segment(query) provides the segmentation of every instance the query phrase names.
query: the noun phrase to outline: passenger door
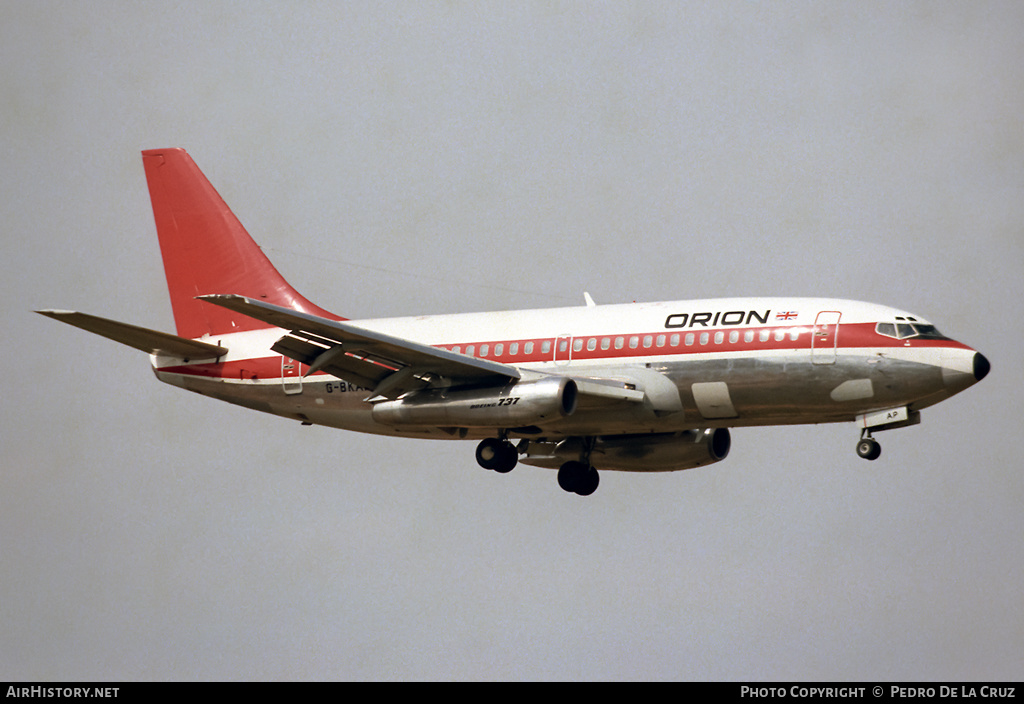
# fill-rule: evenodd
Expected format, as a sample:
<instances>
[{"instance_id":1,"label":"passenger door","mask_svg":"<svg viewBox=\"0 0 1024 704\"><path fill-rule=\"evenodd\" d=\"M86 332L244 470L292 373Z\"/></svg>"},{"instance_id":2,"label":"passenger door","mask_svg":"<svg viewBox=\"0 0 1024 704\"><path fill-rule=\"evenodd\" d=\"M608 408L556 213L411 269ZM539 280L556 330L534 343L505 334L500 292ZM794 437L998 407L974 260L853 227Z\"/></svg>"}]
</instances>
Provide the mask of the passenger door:
<instances>
[{"instance_id":1,"label":"passenger door","mask_svg":"<svg viewBox=\"0 0 1024 704\"><path fill-rule=\"evenodd\" d=\"M812 330L811 341L811 359L813 364L834 364L836 360L836 354L838 338L839 323L842 313L838 311L820 311L817 316Z\"/></svg>"}]
</instances>

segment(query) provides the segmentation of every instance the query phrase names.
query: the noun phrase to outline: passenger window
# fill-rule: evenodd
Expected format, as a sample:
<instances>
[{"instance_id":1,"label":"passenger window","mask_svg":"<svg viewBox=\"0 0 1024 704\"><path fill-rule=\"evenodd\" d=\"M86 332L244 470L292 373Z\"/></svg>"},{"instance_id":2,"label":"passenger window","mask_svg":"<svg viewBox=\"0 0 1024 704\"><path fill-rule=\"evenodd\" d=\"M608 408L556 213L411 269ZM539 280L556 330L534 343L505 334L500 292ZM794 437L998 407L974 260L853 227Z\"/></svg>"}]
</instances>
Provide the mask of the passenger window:
<instances>
[{"instance_id":1,"label":"passenger window","mask_svg":"<svg viewBox=\"0 0 1024 704\"><path fill-rule=\"evenodd\" d=\"M780 341L784 340L785 336L785 331L780 329L776 331L774 337L775 341Z\"/></svg>"},{"instance_id":2,"label":"passenger window","mask_svg":"<svg viewBox=\"0 0 1024 704\"><path fill-rule=\"evenodd\" d=\"M687 333L685 336L685 346L692 346L694 343L695 337L694 333Z\"/></svg>"},{"instance_id":3,"label":"passenger window","mask_svg":"<svg viewBox=\"0 0 1024 704\"><path fill-rule=\"evenodd\" d=\"M509 346L509 352L510 356L514 356L518 354L519 342L512 342Z\"/></svg>"},{"instance_id":4,"label":"passenger window","mask_svg":"<svg viewBox=\"0 0 1024 704\"><path fill-rule=\"evenodd\" d=\"M605 337L601 339L601 349L606 350L610 349L611 343L611 338Z\"/></svg>"},{"instance_id":5,"label":"passenger window","mask_svg":"<svg viewBox=\"0 0 1024 704\"><path fill-rule=\"evenodd\" d=\"M747 344L753 342L754 338L754 330L749 330L744 333L744 340Z\"/></svg>"},{"instance_id":6,"label":"passenger window","mask_svg":"<svg viewBox=\"0 0 1024 704\"><path fill-rule=\"evenodd\" d=\"M587 342L587 350L592 351L596 350L597 344L597 338L590 338Z\"/></svg>"},{"instance_id":7,"label":"passenger window","mask_svg":"<svg viewBox=\"0 0 1024 704\"><path fill-rule=\"evenodd\" d=\"M721 344L724 340L724 332L720 331L715 333L714 340L716 344Z\"/></svg>"},{"instance_id":8,"label":"passenger window","mask_svg":"<svg viewBox=\"0 0 1024 704\"><path fill-rule=\"evenodd\" d=\"M679 334L672 334L670 337L670 346L675 347L679 347L680 338Z\"/></svg>"},{"instance_id":9,"label":"passenger window","mask_svg":"<svg viewBox=\"0 0 1024 704\"><path fill-rule=\"evenodd\" d=\"M524 352L528 355L533 353L534 349L534 341L527 341L524 346Z\"/></svg>"},{"instance_id":10,"label":"passenger window","mask_svg":"<svg viewBox=\"0 0 1024 704\"><path fill-rule=\"evenodd\" d=\"M466 354L470 356L473 356L475 352L475 349L474 345L468 345L466 349Z\"/></svg>"},{"instance_id":11,"label":"passenger window","mask_svg":"<svg viewBox=\"0 0 1024 704\"><path fill-rule=\"evenodd\" d=\"M650 348L653 344L653 336L649 335L645 335L643 339L643 346L646 348Z\"/></svg>"},{"instance_id":12,"label":"passenger window","mask_svg":"<svg viewBox=\"0 0 1024 704\"><path fill-rule=\"evenodd\" d=\"M639 336L631 336L629 339L629 347L632 349L636 349L639 345Z\"/></svg>"},{"instance_id":13,"label":"passenger window","mask_svg":"<svg viewBox=\"0 0 1024 704\"><path fill-rule=\"evenodd\" d=\"M709 340L709 333L705 332L704 332L700 334L700 344L703 345L707 345Z\"/></svg>"},{"instance_id":14,"label":"passenger window","mask_svg":"<svg viewBox=\"0 0 1024 704\"><path fill-rule=\"evenodd\" d=\"M614 343L615 349L623 349L625 342L623 337L616 337Z\"/></svg>"},{"instance_id":15,"label":"passenger window","mask_svg":"<svg viewBox=\"0 0 1024 704\"><path fill-rule=\"evenodd\" d=\"M489 345L487 344L482 344L480 347L480 357L484 357L488 356L489 349Z\"/></svg>"},{"instance_id":16,"label":"passenger window","mask_svg":"<svg viewBox=\"0 0 1024 704\"><path fill-rule=\"evenodd\" d=\"M460 353L461 351L460 346L457 345L452 348L452 351L456 353Z\"/></svg>"},{"instance_id":17,"label":"passenger window","mask_svg":"<svg viewBox=\"0 0 1024 704\"><path fill-rule=\"evenodd\" d=\"M764 342L769 341L770 331L766 329L762 329L759 334L759 342Z\"/></svg>"},{"instance_id":18,"label":"passenger window","mask_svg":"<svg viewBox=\"0 0 1024 704\"><path fill-rule=\"evenodd\" d=\"M542 342L542 354L549 354L551 351L551 346L552 344L550 340L546 340Z\"/></svg>"},{"instance_id":19,"label":"passenger window","mask_svg":"<svg viewBox=\"0 0 1024 704\"><path fill-rule=\"evenodd\" d=\"M503 343L499 343L495 345L494 354L496 357L500 357L503 353Z\"/></svg>"},{"instance_id":20,"label":"passenger window","mask_svg":"<svg viewBox=\"0 0 1024 704\"><path fill-rule=\"evenodd\" d=\"M581 351L583 346L583 341L580 337L573 340L573 350L577 352Z\"/></svg>"},{"instance_id":21,"label":"passenger window","mask_svg":"<svg viewBox=\"0 0 1024 704\"><path fill-rule=\"evenodd\" d=\"M656 339L656 343L655 343L657 347L664 347L666 340L666 336L662 334L663 335L658 335Z\"/></svg>"},{"instance_id":22,"label":"passenger window","mask_svg":"<svg viewBox=\"0 0 1024 704\"><path fill-rule=\"evenodd\" d=\"M729 339L729 343L734 343L738 342L739 338L739 332L734 330L730 332Z\"/></svg>"}]
</instances>

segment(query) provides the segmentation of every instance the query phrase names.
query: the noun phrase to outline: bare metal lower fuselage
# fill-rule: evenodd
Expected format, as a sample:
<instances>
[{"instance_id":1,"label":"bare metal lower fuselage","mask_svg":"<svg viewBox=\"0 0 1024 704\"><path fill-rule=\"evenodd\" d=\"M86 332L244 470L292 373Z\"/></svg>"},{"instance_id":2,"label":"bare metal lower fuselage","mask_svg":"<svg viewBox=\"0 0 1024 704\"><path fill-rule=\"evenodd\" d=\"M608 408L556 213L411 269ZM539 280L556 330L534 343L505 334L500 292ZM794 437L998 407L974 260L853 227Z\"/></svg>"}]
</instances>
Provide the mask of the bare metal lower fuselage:
<instances>
[{"instance_id":1,"label":"bare metal lower fuselage","mask_svg":"<svg viewBox=\"0 0 1024 704\"><path fill-rule=\"evenodd\" d=\"M839 352L830 364L816 363L802 350L768 356L734 356L678 362L648 362L638 366L576 364L535 366L537 373L551 372L583 378L639 375L654 372L670 380L678 392L683 410L673 413L660 413L647 404L622 404L591 409L582 407L570 416L547 423L536 432L509 433L532 438L560 438L576 436L674 432L701 427L729 427L850 422L862 414L880 409L905 407L912 413L945 399L975 383L970 359L974 351L955 350L924 357L919 353L909 355L891 350L858 349L855 354ZM503 429L492 427L405 427L382 424L373 419L370 391L322 374L299 380L267 379L227 380L157 370L157 377L167 383L238 405L313 424L376 434L420 438L486 438ZM702 413L700 389L716 383L731 407Z\"/></svg>"}]
</instances>

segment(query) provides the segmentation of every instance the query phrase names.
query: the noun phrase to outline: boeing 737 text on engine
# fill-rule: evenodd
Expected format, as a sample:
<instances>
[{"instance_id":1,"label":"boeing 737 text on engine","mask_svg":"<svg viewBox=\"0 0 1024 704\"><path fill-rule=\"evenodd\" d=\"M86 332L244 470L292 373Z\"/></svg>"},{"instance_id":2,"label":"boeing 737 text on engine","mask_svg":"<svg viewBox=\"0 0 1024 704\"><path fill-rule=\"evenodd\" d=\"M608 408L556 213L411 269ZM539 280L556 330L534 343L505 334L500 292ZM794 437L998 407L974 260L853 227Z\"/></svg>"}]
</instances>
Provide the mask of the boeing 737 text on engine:
<instances>
[{"instance_id":1,"label":"boeing 737 text on engine","mask_svg":"<svg viewBox=\"0 0 1024 704\"><path fill-rule=\"evenodd\" d=\"M404 437L478 440L476 459L483 468L505 473L521 463L557 469L558 484L566 491L588 496L598 487L598 470L671 471L696 467L724 460L730 449L730 427L856 421L861 431L856 453L873 461L881 452L872 432L919 423L921 410L972 386L990 371L985 356L945 336L919 316L884 306L845 300L805 298L728 299L595 306L589 296L581 307L351 321L322 309L301 296L280 275L183 149L161 149L142 152L177 332L169 334L76 312L47 310L40 313L144 351L161 381L218 399L310 424Z\"/></svg>"}]
</instances>

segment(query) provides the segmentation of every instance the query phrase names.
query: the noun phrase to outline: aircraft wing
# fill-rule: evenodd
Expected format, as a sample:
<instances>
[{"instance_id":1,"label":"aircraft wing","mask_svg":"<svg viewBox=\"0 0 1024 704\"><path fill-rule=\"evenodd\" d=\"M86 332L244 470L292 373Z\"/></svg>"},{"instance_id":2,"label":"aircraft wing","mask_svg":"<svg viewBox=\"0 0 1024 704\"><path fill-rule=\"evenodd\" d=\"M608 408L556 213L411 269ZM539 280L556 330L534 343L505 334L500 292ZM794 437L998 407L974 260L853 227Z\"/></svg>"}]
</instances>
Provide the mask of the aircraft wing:
<instances>
[{"instance_id":1,"label":"aircraft wing","mask_svg":"<svg viewBox=\"0 0 1024 704\"><path fill-rule=\"evenodd\" d=\"M422 388L433 382L450 381L453 385L468 384L497 385L518 381L521 377L518 367L456 353L367 329L347 322L330 320L237 295L205 295L199 299L235 311L289 331L273 345L272 350L309 365L306 375L322 370L373 390L374 395L393 399L409 391Z\"/></svg>"},{"instance_id":2,"label":"aircraft wing","mask_svg":"<svg viewBox=\"0 0 1024 704\"><path fill-rule=\"evenodd\" d=\"M405 393L433 384L496 386L517 382L523 377L520 369L515 366L453 352L363 328L346 321L336 321L237 295L204 295L201 300L235 311L289 331L272 346L272 350L309 365L306 375L322 370L372 390L371 396L395 399ZM639 403L651 396L650 390L638 391L633 379L574 377L581 397L591 406L622 402ZM648 373L668 383L653 371Z\"/></svg>"}]
</instances>

